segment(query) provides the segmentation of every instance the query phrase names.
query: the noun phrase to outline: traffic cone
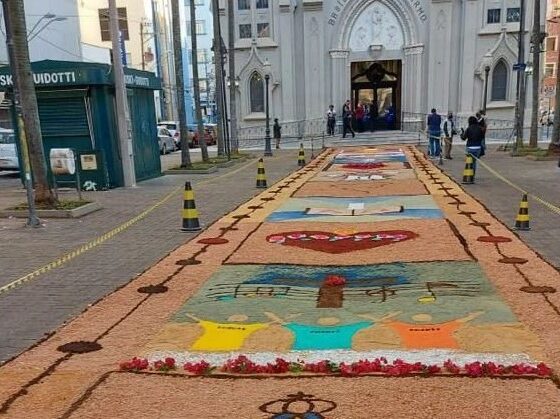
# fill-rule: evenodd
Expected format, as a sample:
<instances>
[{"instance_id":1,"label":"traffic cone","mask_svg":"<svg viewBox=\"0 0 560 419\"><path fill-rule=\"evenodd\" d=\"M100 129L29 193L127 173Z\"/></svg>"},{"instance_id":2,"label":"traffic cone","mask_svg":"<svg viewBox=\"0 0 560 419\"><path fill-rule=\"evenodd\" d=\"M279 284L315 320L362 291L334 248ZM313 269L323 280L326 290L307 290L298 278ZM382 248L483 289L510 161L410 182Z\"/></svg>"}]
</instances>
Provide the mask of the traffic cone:
<instances>
[{"instance_id":1,"label":"traffic cone","mask_svg":"<svg viewBox=\"0 0 560 419\"><path fill-rule=\"evenodd\" d=\"M262 188L266 189L267 188L267 184L265 172L264 163L262 158L260 158L258 162L257 176L256 181L256 187L258 188Z\"/></svg>"},{"instance_id":2,"label":"traffic cone","mask_svg":"<svg viewBox=\"0 0 560 419\"><path fill-rule=\"evenodd\" d=\"M462 183L465 184L473 184L474 182L474 176L473 159L472 155L468 154L466 156L465 166L463 174L463 178Z\"/></svg>"},{"instance_id":3,"label":"traffic cone","mask_svg":"<svg viewBox=\"0 0 560 419\"><path fill-rule=\"evenodd\" d=\"M529 221L530 220L529 216L528 199L527 194L523 194L522 199L520 203L519 211L516 217L515 226L515 230L525 231L530 230Z\"/></svg>"},{"instance_id":4,"label":"traffic cone","mask_svg":"<svg viewBox=\"0 0 560 419\"><path fill-rule=\"evenodd\" d=\"M304 150L303 145L304 144L300 143L300 147L298 157L298 166L300 167L304 167L306 162L305 161L305 154Z\"/></svg>"},{"instance_id":5,"label":"traffic cone","mask_svg":"<svg viewBox=\"0 0 560 419\"><path fill-rule=\"evenodd\" d=\"M185 182L184 197L184 202L182 214L182 231L187 232L197 231L202 230L198 219L198 213L195 204L194 197L194 193L191 186L190 182Z\"/></svg>"}]
</instances>

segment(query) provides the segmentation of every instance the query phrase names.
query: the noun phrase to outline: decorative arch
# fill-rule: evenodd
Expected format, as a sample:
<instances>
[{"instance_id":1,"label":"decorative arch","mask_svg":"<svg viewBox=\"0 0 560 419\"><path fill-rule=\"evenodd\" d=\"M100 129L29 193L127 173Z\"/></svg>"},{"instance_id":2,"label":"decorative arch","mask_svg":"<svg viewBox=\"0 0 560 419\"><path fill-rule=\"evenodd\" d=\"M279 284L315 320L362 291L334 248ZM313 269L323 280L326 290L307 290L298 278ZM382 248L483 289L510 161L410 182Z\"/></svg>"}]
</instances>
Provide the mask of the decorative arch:
<instances>
[{"instance_id":1,"label":"decorative arch","mask_svg":"<svg viewBox=\"0 0 560 419\"><path fill-rule=\"evenodd\" d=\"M360 22L368 18L372 19L371 14L375 13L374 19L384 12L390 19L387 23L385 30L390 26L394 26L391 31L395 34L396 42L392 41L394 45L401 44L401 47L407 45L413 45L421 43L420 31L417 17L406 0L363 0L359 1L348 2L337 24L337 28L333 31L332 46L331 50L349 50L352 38L360 35L356 32L361 27Z\"/></svg>"}]
</instances>

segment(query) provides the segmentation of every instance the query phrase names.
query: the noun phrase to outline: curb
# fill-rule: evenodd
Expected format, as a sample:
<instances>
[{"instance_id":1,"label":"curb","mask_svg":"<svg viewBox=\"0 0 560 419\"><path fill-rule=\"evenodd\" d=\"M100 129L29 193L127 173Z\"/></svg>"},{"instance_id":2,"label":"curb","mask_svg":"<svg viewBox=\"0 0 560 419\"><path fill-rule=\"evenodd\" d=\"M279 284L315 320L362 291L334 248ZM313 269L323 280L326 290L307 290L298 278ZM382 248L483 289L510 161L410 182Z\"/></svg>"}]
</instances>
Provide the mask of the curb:
<instances>
[{"instance_id":1,"label":"curb","mask_svg":"<svg viewBox=\"0 0 560 419\"><path fill-rule=\"evenodd\" d=\"M101 205L96 202L92 202L90 203L71 210L37 210L36 213L39 218L79 218L99 210L102 209ZM2 210L0 213L0 218L7 218L11 217L20 218L27 218L29 213L28 210Z\"/></svg>"}]
</instances>

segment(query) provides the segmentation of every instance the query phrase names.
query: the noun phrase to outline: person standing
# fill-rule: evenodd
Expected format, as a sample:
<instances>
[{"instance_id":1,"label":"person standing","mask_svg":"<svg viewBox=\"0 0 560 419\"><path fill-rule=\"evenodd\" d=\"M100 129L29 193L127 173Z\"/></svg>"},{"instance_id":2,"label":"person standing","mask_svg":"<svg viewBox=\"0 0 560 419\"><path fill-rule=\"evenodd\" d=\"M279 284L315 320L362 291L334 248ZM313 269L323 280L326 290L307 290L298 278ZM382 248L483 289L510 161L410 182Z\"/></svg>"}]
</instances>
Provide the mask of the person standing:
<instances>
[{"instance_id":1,"label":"person standing","mask_svg":"<svg viewBox=\"0 0 560 419\"><path fill-rule=\"evenodd\" d=\"M443 124L444 140L444 158L451 160L452 158L450 153L451 153L453 138L456 133L455 125L452 112L449 112L446 119Z\"/></svg>"},{"instance_id":2,"label":"person standing","mask_svg":"<svg viewBox=\"0 0 560 419\"><path fill-rule=\"evenodd\" d=\"M363 105L359 102L356 108L355 113L356 124L358 132L362 132L363 130L363 122L364 116L365 114Z\"/></svg>"},{"instance_id":3,"label":"person standing","mask_svg":"<svg viewBox=\"0 0 560 419\"><path fill-rule=\"evenodd\" d=\"M353 138L355 137L355 133L353 129L352 128L352 122L353 112L352 112L350 100L347 100L343 107L343 138L346 138L347 131L351 133Z\"/></svg>"},{"instance_id":4,"label":"person standing","mask_svg":"<svg viewBox=\"0 0 560 419\"><path fill-rule=\"evenodd\" d=\"M275 140L276 145L276 149L279 149L280 147L281 133L281 129L282 129L277 118L274 119L273 132L273 136Z\"/></svg>"},{"instance_id":5,"label":"person standing","mask_svg":"<svg viewBox=\"0 0 560 419\"><path fill-rule=\"evenodd\" d=\"M481 152L481 156L485 155L486 142L485 142L487 127L485 112L484 110L480 110L480 111L476 113L477 122L481 128L483 137L482 144Z\"/></svg>"},{"instance_id":6,"label":"person standing","mask_svg":"<svg viewBox=\"0 0 560 419\"><path fill-rule=\"evenodd\" d=\"M335 135L336 117L336 112L333 105L330 105L328 110L327 113L327 134L331 136Z\"/></svg>"},{"instance_id":7,"label":"person standing","mask_svg":"<svg viewBox=\"0 0 560 419\"><path fill-rule=\"evenodd\" d=\"M476 175L476 160L481 157L482 146L484 138L484 134L478 120L476 116L471 116L468 120L468 127L466 131L462 131L461 135L461 139L467 141L466 146L466 153L471 155L474 157L473 162L473 171Z\"/></svg>"},{"instance_id":8,"label":"person standing","mask_svg":"<svg viewBox=\"0 0 560 419\"><path fill-rule=\"evenodd\" d=\"M442 120L441 116L437 114L437 110L434 108L432 108L431 113L427 119L427 124L429 140L429 144L428 155L432 157L436 157L440 155L441 151L440 139L441 135L441 126Z\"/></svg>"}]
</instances>

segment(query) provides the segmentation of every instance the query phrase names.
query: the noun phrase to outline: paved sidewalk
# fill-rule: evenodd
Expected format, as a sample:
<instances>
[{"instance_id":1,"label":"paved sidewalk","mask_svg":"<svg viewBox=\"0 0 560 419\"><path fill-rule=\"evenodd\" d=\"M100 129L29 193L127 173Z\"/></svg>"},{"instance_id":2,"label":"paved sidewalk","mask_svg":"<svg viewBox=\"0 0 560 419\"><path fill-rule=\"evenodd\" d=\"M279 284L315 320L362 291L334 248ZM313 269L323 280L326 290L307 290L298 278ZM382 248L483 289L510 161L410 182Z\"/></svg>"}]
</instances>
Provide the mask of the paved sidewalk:
<instances>
[{"instance_id":1,"label":"paved sidewalk","mask_svg":"<svg viewBox=\"0 0 560 419\"><path fill-rule=\"evenodd\" d=\"M560 208L560 170L557 166L557 161L535 161L529 160L524 157L511 157L509 153L496 151L497 145L491 145L488 154L483 157L483 161L506 178L531 193L555 205ZM522 194L503 182L479 165L477 170L476 183L472 185L463 185L466 191L482 202L486 207L506 225L511 228L514 224ZM523 232L518 232L519 236L531 247L556 267L560 268L560 215L554 213L537 202L530 199L529 206L531 231ZM445 160L442 168L460 183L464 166L464 155L462 155L464 143L454 145L453 154L454 160Z\"/></svg>"},{"instance_id":2,"label":"paved sidewalk","mask_svg":"<svg viewBox=\"0 0 560 419\"><path fill-rule=\"evenodd\" d=\"M182 194L178 192L173 198L155 210L145 218L109 240L60 267L31 280L23 285L0 296L0 362L17 354L43 336L78 314L93 303L141 273L175 248L195 236L180 231L181 222ZM201 221L206 226L261 191L255 188L256 160L251 160L209 175L183 175L165 176L139 183L135 189L116 189L87 195L103 205L102 210L80 219L60 220L46 220L44 229L29 229L24 226L24 220L0 219L0 230L2 237L0 244L0 287L58 258L67 252L122 224L156 203L187 180L192 181ZM274 157L265 159L266 171L269 185L297 169L297 150L276 152ZM19 203L25 195L18 191L15 197L0 199L4 207L8 198Z\"/></svg>"}]
</instances>

